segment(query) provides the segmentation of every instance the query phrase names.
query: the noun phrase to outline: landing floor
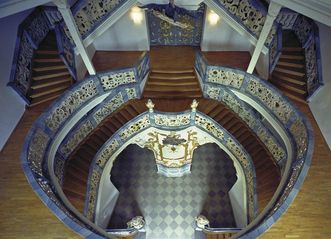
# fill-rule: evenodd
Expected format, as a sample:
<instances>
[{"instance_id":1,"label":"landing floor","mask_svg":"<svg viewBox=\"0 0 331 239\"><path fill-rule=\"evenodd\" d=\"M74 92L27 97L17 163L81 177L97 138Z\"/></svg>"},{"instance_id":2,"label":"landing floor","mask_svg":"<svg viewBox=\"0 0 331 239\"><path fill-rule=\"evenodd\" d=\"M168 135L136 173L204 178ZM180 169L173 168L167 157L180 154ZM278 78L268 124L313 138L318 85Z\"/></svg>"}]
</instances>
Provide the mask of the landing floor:
<instances>
[{"instance_id":1,"label":"landing floor","mask_svg":"<svg viewBox=\"0 0 331 239\"><path fill-rule=\"evenodd\" d=\"M142 215L146 221L146 225L147 239L184 239L193 238L195 225L194 218L200 214L205 215L210 221L211 227L219 228L224 227L231 228L236 227L228 192L237 180L236 173L231 159L215 144L207 144L199 147L194 152L191 174L176 178L170 178L157 174L153 152L147 149L143 149L136 145L130 145L121 153L114 163L111 173L111 179L116 188L120 191L120 194L108 227L111 228L127 228L126 222L135 216Z\"/></svg>"}]
</instances>

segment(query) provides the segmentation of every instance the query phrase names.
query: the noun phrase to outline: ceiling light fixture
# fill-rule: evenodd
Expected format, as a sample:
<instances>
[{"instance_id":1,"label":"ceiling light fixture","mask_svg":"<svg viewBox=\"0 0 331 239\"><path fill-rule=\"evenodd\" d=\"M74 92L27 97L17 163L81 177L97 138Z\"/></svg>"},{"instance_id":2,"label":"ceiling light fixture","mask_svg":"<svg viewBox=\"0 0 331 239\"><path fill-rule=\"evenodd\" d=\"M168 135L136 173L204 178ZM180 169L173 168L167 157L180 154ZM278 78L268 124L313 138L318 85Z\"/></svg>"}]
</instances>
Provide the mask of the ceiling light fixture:
<instances>
[{"instance_id":1,"label":"ceiling light fixture","mask_svg":"<svg viewBox=\"0 0 331 239\"><path fill-rule=\"evenodd\" d=\"M143 20L143 16L142 11L139 7L133 7L131 10L131 11L130 15L132 19L135 24L141 24L142 20Z\"/></svg>"},{"instance_id":2,"label":"ceiling light fixture","mask_svg":"<svg viewBox=\"0 0 331 239\"><path fill-rule=\"evenodd\" d=\"M219 15L218 15L213 11L211 10L208 15L208 20L211 26L212 25L216 25L220 19Z\"/></svg>"}]
</instances>

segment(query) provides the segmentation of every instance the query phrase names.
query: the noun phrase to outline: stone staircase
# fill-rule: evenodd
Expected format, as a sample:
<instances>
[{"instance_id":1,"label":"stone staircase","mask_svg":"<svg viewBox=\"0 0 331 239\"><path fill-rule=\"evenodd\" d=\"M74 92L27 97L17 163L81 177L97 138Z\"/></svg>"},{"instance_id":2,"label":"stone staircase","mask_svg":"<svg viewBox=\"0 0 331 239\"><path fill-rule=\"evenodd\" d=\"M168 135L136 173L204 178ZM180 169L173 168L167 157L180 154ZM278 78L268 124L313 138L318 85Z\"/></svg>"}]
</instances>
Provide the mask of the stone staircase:
<instances>
[{"instance_id":1,"label":"stone staircase","mask_svg":"<svg viewBox=\"0 0 331 239\"><path fill-rule=\"evenodd\" d=\"M111 136L115 132L127 122L141 113L147 110L145 105L145 101L131 101L113 113L98 126L77 148L69 157L64 176L63 187L63 192L71 203L81 212L83 212L84 208L87 184L90 166L95 155L102 146Z\"/></svg>"},{"instance_id":2,"label":"stone staircase","mask_svg":"<svg viewBox=\"0 0 331 239\"><path fill-rule=\"evenodd\" d=\"M189 68L185 69L152 69L145 87L143 94L143 98L177 98L198 98L202 97L202 94L199 83L197 79L193 68Z\"/></svg>"},{"instance_id":3,"label":"stone staircase","mask_svg":"<svg viewBox=\"0 0 331 239\"><path fill-rule=\"evenodd\" d=\"M306 102L305 100L307 96L307 88L305 80L305 53L303 48L299 47L285 47L282 51L281 55L277 64L274 70L269 79L271 83L272 83L284 93L285 95L294 100L302 102Z\"/></svg>"},{"instance_id":4,"label":"stone staircase","mask_svg":"<svg viewBox=\"0 0 331 239\"><path fill-rule=\"evenodd\" d=\"M240 119L234 112L221 103L213 100L200 99L199 102L198 110L211 117L221 125L235 137L246 150L252 158L255 167L257 182L257 195L259 212L261 212L270 200L275 192L280 182L280 171L277 165L275 165L272 156L261 141L245 122Z\"/></svg>"},{"instance_id":5,"label":"stone staircase","mask_svg":"<svg viewBox=\"0 0 331 239\"><path fill-rule=\"evenodd\" d=\"M41 43L39 46L38 50L35 51L34 56L32 70L32 79L28 93L28 97L31 103L29 106L31 107L39 104L44 102L54 100L73 84L73 79L68 70L66 66L63 62L58 53L56 40L55 35L52 30Z\"/></svg>"}]
</instances>

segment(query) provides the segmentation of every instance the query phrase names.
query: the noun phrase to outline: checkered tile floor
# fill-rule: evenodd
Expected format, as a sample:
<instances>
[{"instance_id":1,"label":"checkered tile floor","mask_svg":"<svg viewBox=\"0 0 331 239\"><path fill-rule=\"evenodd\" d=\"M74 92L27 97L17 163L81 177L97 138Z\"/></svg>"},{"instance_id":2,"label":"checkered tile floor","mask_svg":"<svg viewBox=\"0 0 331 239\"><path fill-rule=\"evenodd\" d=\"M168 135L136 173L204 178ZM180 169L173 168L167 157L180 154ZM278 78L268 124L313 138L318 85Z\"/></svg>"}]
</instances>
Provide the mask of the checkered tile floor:
<instances>
[{"instance_id":1,"label":"checkered tile floor","mask_svg":"<svg viewBox=\"0 0 331 239\"><path fill-rule=\"evenodd\" d=\"M202 214L206 216L210 221L211 227L235 227L235 223L228 194L229 191L237 179L234 167L232 162L224 152L215 144L206 144L195 150L193 160L191 174L178 178L169 178L157 174L153 153L147 149L143 149L135 145L131 145L126 148L115 161L111 174L111 180L120 192L120 195L112 216L110 220L108 228L126 228L126 222L135 216L141 215L145 218L146 226L147 238L154 239L182 239L193 238L194 230L194 219L197 215Z\"/></svg>"}]
</instances>

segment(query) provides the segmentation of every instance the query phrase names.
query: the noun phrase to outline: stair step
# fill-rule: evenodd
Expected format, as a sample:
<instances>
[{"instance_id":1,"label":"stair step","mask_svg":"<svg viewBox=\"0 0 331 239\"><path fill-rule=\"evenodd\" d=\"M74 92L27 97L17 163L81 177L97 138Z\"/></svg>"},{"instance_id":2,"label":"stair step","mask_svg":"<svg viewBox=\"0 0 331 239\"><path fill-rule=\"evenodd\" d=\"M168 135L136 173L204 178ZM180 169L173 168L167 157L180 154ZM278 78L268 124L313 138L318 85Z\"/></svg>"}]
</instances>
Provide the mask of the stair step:
<instances>
[{"instance_id":1,"label":"stair step","mask_svg":"<svg viewBox=\"0 0 331 239\"><path fill-rule=\"evenodd\" d=\"M174 80L193 80L197 78L193 75L187 76L184 75L182 76L180 75L172 76L168 75L170 76L164 75L166 76L162 75L151 75L150 74L149 79L155 79L167 81Z\"/></svg>"},{"instance_id":2,"label":"stair step","mask_svg":"<svg viewBox=\"0 0 331 239\"><path fill-rule=\"evenodd\" d=\"M151 73L157 73L172 74L190 73L194 73L194 69L153 69L152 68Z\"/></svg>"},{"instance_id":3,"label":"stair step","mask_svg":"<svg viewBox=\"0 0 331 239\"><path fill-rule=\"evenodd\" d=\"M293 55L285 54L281 54L280 58L278 59L282 59L297 60L303 60L306 58L302 55Z\"/></svg>"},{"instance_id":4,"label":"stair step","mask_svg":"<svg viewBox=\"0 0 331 239\"><path fill-rule=\"evenodd\" d=\"M36 58L32 61L39 63L51 63L58 62L62 62L62 59L60 58Z\"/></svg>"},{"instance_id":5,"label":"stair step","mask_svg":"<svg viewBox=\"0 0 331 239\"><path fill-rule=\"evenodd\" d=\"M306 94L306 91L301 89L299 89L295 87L289 85L280 81L270 81L272 82L277 86L282 88L285 89L295 92L299 94L304 95Z\"/></svg>"},{"instance_id":6,"label":"stair step","mask_svg":"<svg viewBox=\"0 0 331 239\"><path fill-rule=\"evenodd\" d=\"M274 69L274 71L284 73L291 75L297 76L300 77L304 77L305 75L305 73L303 72L299 72L291 70L281 68L277 67Z\"/></svg>"},{"instance_id":7,"label":"stair step","mask_svg":"<svg viewBox=\"0 0 331 239\"><path fill-rule=\"evenodd\" d=\"M306 84L305 82L300 80L291 78L284 75L282 75L274 73L273 75L272 73L271 81L278 81L278 80L287 82L301 86L305 86Z\"/></svg>"},{"instance_id":8,"label":"stair step","mask_svg":"<svg viewBox=\"0 0 331 239\"><path fill-rule=\"evenodd\" d=\"M47 81L43 82L45 81L34 82L36 83L32 85L31 88L35 90L36 89L44 88L47 87L56 85L66 83L70 83L71 85L72 79L73 78L62 78L64 79L60 79L55 81Z\"/></svg>"},{"instance_id":9,"label":"stair step","mask_svg":"<svg viewBox=\"0 0 331 239\"><path fill-rule=\"evenodd\" d=\"M41 50L39 49L35 51L37 53L35 54L50 55L58 55L58 51L56 50Z\"/></svg>"},{"instance_id":10,"label":"stair step","mask_svg":"<svg viewBox=\"0 0 331 239\"><path fill-rule=\"evenodd\" d=\"M69 72L65 71L63 72L61 72L46 74L38 76L33 76L32 79L36 81L47 79L63 76L70 76Z\"/></svg>"},{"instance_id":11,"label":"stair step","mask_svg":"<svg viewBox=\"0 0 331 239\"><path fill-rule=\"evenodd\" d=\"M40 72L48 71L57 70L67 69L66 65L62 64L61 65L45 66L34 67L33 70L33 71Z\"/></svg>"},{"instance_id":12,"label":"stair step","mask_svg":"<svg viewBox=\"0 0 331 239\"><path fill-rule=\"evenodd\" d=\"M282 50L284 52L302 52L305 50L303 48L299 47L283 47Z\"/></svg>"},{"instance_id":13,"label":"stair step","mask_svg":"<svg viewBox=\"0 0 331 239\"><path fill-rule=\"evenodd\" d=\"M295 68L300 69L304 69L305 65L304 64L296 63L282 61L278 61L277 66L282 66Z\"/></svg>"},{"instance_id":14,"label":"stair step","mask_svg":"<svg viewBox=\"0 0 331 239\"><path fill-rule=\"evenodd\" d=\"M290 92L283 91L283 94L287 96L289 98L295 101L307 104L307 102L303 97L299 97L289 93Z\"/></svg>"},{"instance_id":15,"label":"stair step","mask_svg":"<svg viewBox=\"0 0 331 239\"><path fill-rule=\"evenodd\" d=\"M37 97L39 98L32 99L31 104L28 106L31 107L50 101L53 100L57 98L63 94L64 90L51 94L41 97Z\"/></svg>"},{"instance_id":16,"label":"stair step","mask_svg":"<svg viewBox=\"0 0 331 239\"><path fill-rule=\"evenodd\" d=\"M67 89L70 85L71 84L66 84L53 88L43 91L39 92L34 92L36 93L32 92L32 94L28 97L33 98L37 98L43 96L63 90Z\"/></svg>"},{"instance_id":17,"label":"stair step","mask_svg":"<svg viewBox=\"0 0 331 239\"><path fill-rule=\"evenodd\" d=\"M201 93L193 92L157 92L146 92L143 94L144 98L180 98L198 98L202 97Z\"/></svg>"},{"instance_id":18,"label":"stair step","mask_svg":"<svg viewBox=\"0 0 331 239\"><path fill-rule=\"evenodd\" d=\"M194 81L178 82L180 81L166 81L168 80L160 81L156 81L152 80L154 81L148 81L147 84L149 86L199 86L198 82Z\"/></svg>"},{"instance_id":19,"label":"stair step","mask_svg":"<svg viewBox=\"0 0 331 239\"><path fill-rule=\"evenodd\" d=\"M197 88L190 87L186 87L172 86L154 87L150 87L148 84L145 88L145 91L160 92L169 92L167 91L173 92L171 91L178 92L200 92L200 88L196 87Z\"/></svg>"}]
</instances>

